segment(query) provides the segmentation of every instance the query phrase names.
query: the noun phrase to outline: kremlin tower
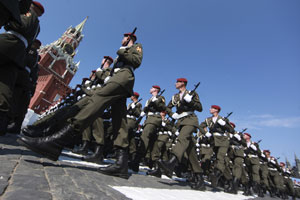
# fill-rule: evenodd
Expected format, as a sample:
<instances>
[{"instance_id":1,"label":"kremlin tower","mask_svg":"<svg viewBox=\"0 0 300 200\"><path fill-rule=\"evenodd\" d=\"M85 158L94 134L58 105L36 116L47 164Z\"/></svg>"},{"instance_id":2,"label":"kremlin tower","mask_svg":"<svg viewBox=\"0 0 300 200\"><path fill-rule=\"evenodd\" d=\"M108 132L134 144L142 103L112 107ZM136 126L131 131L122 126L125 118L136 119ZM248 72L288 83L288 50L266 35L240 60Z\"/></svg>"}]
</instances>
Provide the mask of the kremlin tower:
<instances>
[{"instance_id":1,"label":"kremlin tower","mask_svg":"<svg viewBox=\"0 0 300 200\"><path fill-rule=\"evenodd\" d=\"M68 86L75 74L78 69L80 62L74 62L73 59L77 52L76 50L84 36L82 33L83 28L86 22L88 17L86 17L82 22L75 27L69 27L58 40L48 45L40 47L39 54L41 58L39 62L40 68L39 75L36 88L34 95L31 100L29 107L35 114L40 114L46 110L47 108L71 91L71 88Z\"/></svg>"}]
</instances>

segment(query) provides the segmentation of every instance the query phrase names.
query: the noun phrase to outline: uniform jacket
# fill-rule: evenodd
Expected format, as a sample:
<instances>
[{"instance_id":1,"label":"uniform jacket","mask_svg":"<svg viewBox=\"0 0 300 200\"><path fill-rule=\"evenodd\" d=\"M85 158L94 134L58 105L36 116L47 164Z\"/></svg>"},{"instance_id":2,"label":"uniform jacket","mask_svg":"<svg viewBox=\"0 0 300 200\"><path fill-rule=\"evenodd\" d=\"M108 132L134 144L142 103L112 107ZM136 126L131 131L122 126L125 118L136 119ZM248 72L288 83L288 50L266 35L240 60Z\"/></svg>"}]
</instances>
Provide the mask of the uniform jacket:
<instances>
[{"instance_id":1,"label":"uniform jacket","mask_svg":"<svg viewBox=\"0 0 300 200\"><path fill-rule=\"evenodd\" d=\"M152 102L152 99L155 97L151 97L148 101L147 99L144 109L142 110L147 114L150 112L154 113L164 111L166 108L165 103L165 99L163 96L159 96L157 101ZM157 126L160 126L162 121L160 114L156 114L154 115L147 115L147 117L144 123L144 125L149 124L147 123L154 124Z\"/></svg>"},{"instance_id":2,"label":"uniform jacket","mask_svg":"<svg viewBox=\"0 0 300 200\"><path fill-rule=\"evenodd\" d=\"M172 97L171 101L169 102L166 110L169 116L171 116L175 113L172 112L172 108L175 107L176 107L176 113L180 114L184 112L192 112L197 111L202 112L202 105L199 99L199 97L197 93L195 92L191 95L193 95L191 102L188 103L183 99L185 95L189 93L191 91L186 90L183 95L181 100L180 97L180 93L178 93L173 96ZM199 128L199 124L197 116L195 114L191 114L187 116L179 119L178 120L176 126L178 127L186 125L195 126L193 127Z\"/></svg>"}]
</instances>

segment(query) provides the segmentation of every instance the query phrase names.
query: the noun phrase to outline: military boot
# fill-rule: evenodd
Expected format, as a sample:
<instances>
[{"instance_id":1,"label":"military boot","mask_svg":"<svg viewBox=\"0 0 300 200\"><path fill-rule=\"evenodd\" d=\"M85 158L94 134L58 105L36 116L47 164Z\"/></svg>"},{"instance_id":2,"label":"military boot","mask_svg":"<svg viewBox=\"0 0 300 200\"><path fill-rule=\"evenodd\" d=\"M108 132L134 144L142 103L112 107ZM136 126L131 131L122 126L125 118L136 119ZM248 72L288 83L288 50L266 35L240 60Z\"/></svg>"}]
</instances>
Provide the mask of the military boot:
<instances>
[{"instance_id":1,"label":"military boot","mask_svg":"<svg viewBox=\"0 0 300 200\"><path fill-rule=\"evenodd\" d=\"M237 194L238 190L239 183L239 179L235 177L234 177L232 181L231 187L232 186L229 190L228 192L233 194Z\"/></svg>"},{"instance_id":2,"label":"military boot","mask_svg":"<svg viewBox=\"0 0 300 200\"><path fill-rule=\"evenodd\" d=\"M177 166L179 162L176 156L174 155L172 155L171 159L169 161L165 161L161 160L161 159L157 161L158 166L160 167L163 173L164 174L170 178L172 178L173 173L175 166Z\"/></svg>"},{"instance_id":3,"label":"military boot","mask_svg":"<svg viewBox=\"0 0 300 200\"><path fill-rule=\"evenodd\" d=\"M206 190L205 183L203 178L203 174L199 173L195 173L193 176L193 177L190 182L191 188L195 190L204 191Z\"/></svg>"},{"instance_id":4,"label":"military boot","mask_svg":"<svg viewBox=\"0 0 300 200\"><path fill-rule=\"evenodd\" d=\"M110 165L107 167L102 167L98 168L98 172L108 175L113 176L120 177L126 179L130 178L129 177L128 172L128 154L126 150L122 148L118 148L116 151L116 161L115 163Z\"/></svg>"},{"instance_id":5,"label":"military boot","mask_svg":"<svg viewBox=\"0 0 300 200\"><path fill-rule=\"evenodd\" d=\"M7 131L8 121L7 114L3 112L0 112L0 136L1 136L5 135Z\"/></svg>"},{"instance_id":6,"label":"military boot","mask_svg":"<svg viewBox=\"0 0 300 200\"><path fill-rule=\"evenodd\" d=\"M139 167L142 156L140 153L137 153L135 157L134 156L134 160L128 163L129 168L133 171L137 173L139 172Z\"/></svg>"},{"instance_id":7,"label":"military boot","mask_svg":"<svg viewBox=\"0 0 300 200\"><path fill-rule=\"evenodd\" d=\"M21 131L21 124L17 124L16 122L11 122L13 123L9 123L9 125L7 127L7 131L8 133L19 134Z\"/></svg>"},{"instance_id":8,"label":"military boot","mask_svg":"<svg viewBox=\"0 0 300 200\"><path fill-rule=\"evenodd\" d=\"M33 138L25 136L18 138L17 141L20 144L35 152L44 156L51 160L56 161L57 161L60 154L64 146L64 144L68 143L68 142L73 135L73 129L72 127L69 123L68 125L62 128L61 130L50 136L37 138Z\"/></svg>"},{"instance_id":9,"label":"military boot","mask_svg":"<svg viewBox=\"0 0 300 200\"><path fill-rule=\"evenodd\" d=\"M211 174L211 186L213 187L213 191L219 191L218 187L217 189L219 180L221 178L222 174L222 172L220 171L221 170L215 169L213 174Z\"/></svg>"},{"instance_id":10,"label":"military boot","mask_svg":"<svg viewBox=\"0 0 300 200\"><path fill-rule=\"evenodd\" d=\"M89 141L83 140L83 142L82 146L78 149L75 150L75 149L72 151L73 153L78 154L87 155L88 153L88 151L90 146L90 142Z\"/></svg>"},{"instance_id":11,"label":"military boot","mask_svg":"<svg viewBox=\"0 0 300 200\"><path fill-rule=\"evenodd\" d=\"M148 171L147 174L147 175L154 176L160 178L161 178L162 173L157 163L156 162L155 167L156 165L155 170Z\"/></svg>"},{"instance_id":12,"label":"military boot","mask_svg":"<svg viewBox=\"0 0 300 200\"><path fill-rule=\"evenodd\" d=\"M244 190L243 195L247 196L251 196L252 194L250 188L250 184L248 183L247 182L244 186Z\"/></svg>"},{"instance_id":13,"label":"military boot","mask_svg":"<svg viewBox=\"0 0 300 200\"><path fill-rule=\"evenodd\" d=\"M82 159L83 161L92 162L99 164L103 163L103 145L97 145L95 149L95 151L92 155L84 156Z\"/></svg>"}]
</instances>

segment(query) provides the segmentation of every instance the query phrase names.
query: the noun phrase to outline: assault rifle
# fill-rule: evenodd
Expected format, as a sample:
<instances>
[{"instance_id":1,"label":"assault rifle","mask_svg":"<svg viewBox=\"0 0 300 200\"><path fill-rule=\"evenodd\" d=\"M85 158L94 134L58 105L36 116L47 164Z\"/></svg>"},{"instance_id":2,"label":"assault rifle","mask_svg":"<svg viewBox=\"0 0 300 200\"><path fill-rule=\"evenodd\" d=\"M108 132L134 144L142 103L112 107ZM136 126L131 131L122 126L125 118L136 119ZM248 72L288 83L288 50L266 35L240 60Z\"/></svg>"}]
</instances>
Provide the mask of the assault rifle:
<instances>
[{"instance_id":1,"label":"assault rifle","mask_svg":"<svg viewBox=\"0 0 300 200\"><path fill-rule=\"evenodd\" d=\"M190 92L191 94L194 93L199 86L200 84L200 82L198 82L195 86L194 84L194 89Z\"/></svg>"},{"instance_id":2,"label":"assault rifle","mask_svg":"<svg viewBox=\"0 0 300 200\"><path fill-rule=\"evenodd\" d=\"M242 134L248 129L246 128L244 129L239 133L243 133Z\"/></svg>"},{"instance_id":3,"label":"assault rifle","mask_svg":"<svg viewBox=\"0 0 300 200\"><path fill-rule=\"evenodd\" d=\"M228 119L233 113L234 112L230 112L230 114L229 112L225 118L226 119Z\"/></svg>"}]
</instances>

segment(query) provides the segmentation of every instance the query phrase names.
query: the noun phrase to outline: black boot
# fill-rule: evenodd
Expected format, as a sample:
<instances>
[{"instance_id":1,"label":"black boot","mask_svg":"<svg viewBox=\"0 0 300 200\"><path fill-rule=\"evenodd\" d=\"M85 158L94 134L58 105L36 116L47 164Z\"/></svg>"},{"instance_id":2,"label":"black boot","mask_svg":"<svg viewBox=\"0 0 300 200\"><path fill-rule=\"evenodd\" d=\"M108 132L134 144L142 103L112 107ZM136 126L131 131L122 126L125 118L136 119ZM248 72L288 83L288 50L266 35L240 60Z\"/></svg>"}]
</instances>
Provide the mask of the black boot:
<instances>
[{"instance_id":1,"label":"black boot","mask_svg":"<svg viewBox=\"0 0 300 200\"><path fill-rule=\"evenodd\" d=\"M178 160L176 156L174 155L172 155L171 159L168 161L167 162L162 160L161 159L157 161L158 166L161 168L163 174L164 174L170 178L172 178L173 172L176 165L178 165Z\"/></svg>"},{"instance_id":2,"label":"black boot","mask_svg":"<svg viewBox=\"0 0 300 200\"><path fill-rule=\"evenodd\" d=\"M21 130L21 132L22 134L29 137L41 137L43 136L43 132L44 132L42 127L40 126L29 125L25 127Z\"/></svg>"},{"instance_id":3,"label":"black boot","mask_svg":"<svg viewBox=\"0 0 300 200\"><path fill-rule=\"evenodd\" d=\"M14 122L10 123L7 127L7 131L8 133L19 134L21 131L21 126L22 124Z\"/></svg>"},{"instance_id":4,"label":"black boot","mask_svg":"<svg viewBox=\"0 0 300 200\"><path fill-rule=\"evenodd\" d=\"M211 176L211 186L213 187L213 191L219 191L218 187L217 189L219 180L221 178L222 174L222 172L220 170L216 169L215 169L213 174Z\"/></svg>"},{"instance_id":5,"label":"black boot","mask_svg":"<svg viewBox=\"0 0 300 200\"><path fill-rule=\"evenodd\" d=\"M133 171L137 173L139 172L139 167L142 156L141 154L137 152L136 157L135 155L134 160L128 163L129 168Z\"/></svg>"},{"instance_id":6,"label":"black boot","mask_svg":"<svg viewBox=\"0 0 300 200\"><path fill-rule=\"evenodd\" d=\"M194 173L196 174L192 175L193 177L190 182L191 188L195 190L204 191L206 190L205 183L203 177L204 176L200 173Z\"/></svg>"},{"instance_id":7,"label":"black boot","mask_svg":"<svg viewBox=\"0 0 300 200\"><path fill-rule=\"evenodd\" d=\"M32 138L25 136L21 137L16 141L20 144L35 152L44 156L50 159L50 160L57 161L60 154L65 144L72 138L73 134L73 129L71 125L69 124L61 129L61 130L52 135L47 137L36 138Z\"/></svg>"},{"instance_id":8,"label":"black boot","mask_svg":"<svg viewBox=\"0 0 300 200\"><path fill-rule=\"evenodd\" d=\"M82 159L83 161L92 162L99 164L103 163L103 145L97 145L95 149L95 151L92 155L84 156Z\"/></svg>"},{"instance_id":9,"label":"black boot","mask_svg":"<svg viewBox=\"0 0 300 200\"><path fill-rule=\"evenodd\" d=\"M239 179L235 177L234 177L232 181L231 187L232 186L229 191L229 193L236 194L237 194L239 183Z\"/></svg>"},{"instance_id":10,"label":"black boot","mask_svg":"<svg viewBox=\"0 0 300 200\"><path fill-rule=\"evenodd\" d=\"M252 194L250 188L250 184L248 183L247 182L244 186L244 190L243 195L247 196L251 196Z\"/></svg>"},{"instance_id":11,"label":"black boot","mask_svg":"<svg viewBox=\"0 0 300 200\"><path fill-rule=\"evenodd\" d=\"M88 153L88 151L90 146L90 142L89 141L83 140L83 142L82 146L78 149L75 150L75 149L72 151L73 153L78 154L87 155Z\"/></svg>"},{"instance_id":12,"label":"black boot","mask_svg":"<svg viewBox=\"0 0 300 200\"><path fill-rule=\"evenodd\" d=\"M2 112L0 112L0 136L2 136L6 134L7 130L8 122L8 118L6 113Z\"/></svg>"},{"instance_id":13,"label":"black boot","mask_svg":"<svg viewBox=\"0 0 300 200\"><path fill-rule=\"evenodd\" d=\"M156 164L156 168L155 166L156 169L155 170L151 170L147 172L147 175L154 176L160 178L161 178L162 173L157 163Z\"/></svg>"},{"instance_id":14,"label":"black boot","mask_svg":"<svg viewBox=\"0 0 300 200\"><path fill-rule=\"evenodd\" d=\"M116 155L117 159L115 163L110 165L107 167L102 167L98 168L98 172L108 175L113 176L120 177L126 179L130 178L129 177L128 172L128 154L126 150L122 148L118 148L116 151Z\"/></svg>"}]
</instances>

